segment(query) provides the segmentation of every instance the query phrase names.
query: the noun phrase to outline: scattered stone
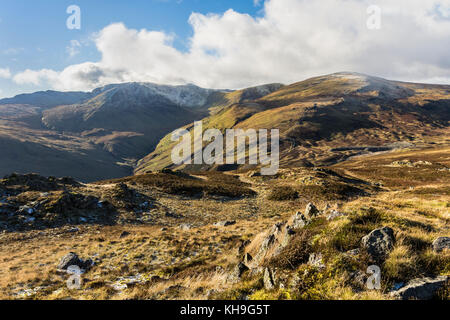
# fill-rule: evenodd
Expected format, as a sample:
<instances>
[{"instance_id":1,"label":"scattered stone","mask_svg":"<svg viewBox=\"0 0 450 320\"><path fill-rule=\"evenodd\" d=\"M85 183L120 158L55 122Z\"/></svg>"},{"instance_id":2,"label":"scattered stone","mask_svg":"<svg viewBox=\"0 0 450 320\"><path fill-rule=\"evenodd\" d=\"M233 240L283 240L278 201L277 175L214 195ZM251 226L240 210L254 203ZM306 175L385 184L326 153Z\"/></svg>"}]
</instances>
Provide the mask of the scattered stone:
<instances>
[{"instance_id":1,"label":"scattered stone","mask_svg":"<svg viewBox=\"0 0 450 320\"><path fill-rule=\"evenodd\" d=\"M407 300L411 299L422 300L427 300L432 299L437 291L444 286L449 279L449 276L437 276L439 277L431 278L427 277L423 278L418 278L410 281L402 288L398 290L391 292L392 296L398 299Z\"/></svg>"},{"instance_id":2,"label":"scattered stone","mask_svg":"<svg viewBox=\"0 0 450 320\"><path fill-rule=\"evenodd\" d=\"M273 273L271 269L266 267L264 271L264 275L263 280L264 282L264 286L266 290L270 290L274 289L275 285L275 283Z\"/></svg>"},{"instance_id":3,"label":"scattered stone","mask_svg":"<svg viewBox=\"0 0 450 320\"><path fill-rule=\"evenodd\" d=\"M327 216L327 221L332 220L345 215L345 213L340 212L336 210L332 210Z\"/></svg>"},{"instance_id":4,"label":"scattered stone","mask_svg":"<svg viewBox=\"0 0 450 320\"><path fill-rule=\"evenodd\" d=\"M438 253L444 251L442 250L450 249L450 237L440 237L436 239L432 242L433 251L438 252Z\"/></svg>"},{"instance_id":5,"label":"scattered stone","mask_svg":"<svg viewBox=\"0 0 450 320\"><path fill-rule=\"evenodd\" d=\"M374 261L383 261L389 253L393 248L395 241L394 231L389 227L384 227L382 228L374 230L367 235L363 237L361 242L363 247L367 249L367 251Z\"/></svg>"},{"instance_id":6,"label":"scattered stone","mask_svg":"<svg viewBox=\"0 0 450 320\"><path fill-rule=\"evenodd\" d=\"M236 221L232 220L234 221L222 221L214 223L214 226L219 227L223 227L230 226L236 224Z\"/></svg>"},{"instance_id":7,"label":"scattered stone","mask_svg":"<svg viewBox=\"0 0 450 320\"><path fill-rule=\"evenodd\" d=\"M305 210L305 214L304 214L306 218L311 219L320 215L320 211L317 208L313 203L308 203Z\"/></svg>"}]
</instances>

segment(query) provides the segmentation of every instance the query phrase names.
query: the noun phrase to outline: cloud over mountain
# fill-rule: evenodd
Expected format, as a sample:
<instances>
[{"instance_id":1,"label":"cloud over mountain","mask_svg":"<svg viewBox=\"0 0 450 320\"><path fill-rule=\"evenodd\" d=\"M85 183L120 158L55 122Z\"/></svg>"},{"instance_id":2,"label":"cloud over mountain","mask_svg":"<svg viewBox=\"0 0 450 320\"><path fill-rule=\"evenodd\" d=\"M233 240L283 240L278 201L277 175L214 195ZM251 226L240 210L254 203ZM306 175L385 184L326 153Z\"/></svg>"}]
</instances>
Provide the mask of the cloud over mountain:
<instances>
[{"instance_id":1,"label":"cloud over mountain","mask_svg":"<svg viewBox=\"0 0 450 320\"><path fill-rule=\"evenodd\" d=\"M192 82L200 86L214 88L240 88L258 83L277 82L290 83L310 76L344 70L355 71L409 81L430 81L450 83L450 60L447 55L450 50L450 0L373 0L324 0L320 1L298 0L266 0L261 17L255 17L239 13L231 9L222 14L207 14L193 13L188 20L194 31L186 51L177 50L173 44L174 36L160 31L128 29L123 23L110 24L94 37L97 48L101 54L100 61L71 65L61 71L49 70L27 70L14 76L14 81L20 84L28 83L37 84L47 81L50 86L59 90L86 90L114 82L145 81L169 84L180 84ZM371 5L378 5L381 9L381 30L370 30L366 27L369 16L366 9Z\"/></svg>"}]
</instances>

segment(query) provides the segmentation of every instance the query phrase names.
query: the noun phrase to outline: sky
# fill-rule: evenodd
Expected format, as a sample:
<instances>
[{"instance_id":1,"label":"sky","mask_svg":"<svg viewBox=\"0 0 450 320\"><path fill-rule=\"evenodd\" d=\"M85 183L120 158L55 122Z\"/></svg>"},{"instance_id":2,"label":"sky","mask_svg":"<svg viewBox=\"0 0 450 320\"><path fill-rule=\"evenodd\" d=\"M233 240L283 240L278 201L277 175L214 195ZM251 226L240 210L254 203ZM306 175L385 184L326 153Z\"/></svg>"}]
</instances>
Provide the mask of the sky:
<instances>
[{"instance_id":1,"label":"sky","mask_svg":"<svg viewBox=\"0 0 450 320\"><path fill-rule=\"evenodd\" d=\"M193 83L202 87L235 89L272 82L291 83L314 76L343 71L354 71L396 80L450 84L450 0L258 0L136 0L130 1L108 0L14 0L0 0L0 97L8 97L16 94L41 90L86 91L111 83L136 81L175 84ZM80 29L69 29L66 22L71 16L66 9L73 4L80 8Z\"/></svg>"}]
</instances>

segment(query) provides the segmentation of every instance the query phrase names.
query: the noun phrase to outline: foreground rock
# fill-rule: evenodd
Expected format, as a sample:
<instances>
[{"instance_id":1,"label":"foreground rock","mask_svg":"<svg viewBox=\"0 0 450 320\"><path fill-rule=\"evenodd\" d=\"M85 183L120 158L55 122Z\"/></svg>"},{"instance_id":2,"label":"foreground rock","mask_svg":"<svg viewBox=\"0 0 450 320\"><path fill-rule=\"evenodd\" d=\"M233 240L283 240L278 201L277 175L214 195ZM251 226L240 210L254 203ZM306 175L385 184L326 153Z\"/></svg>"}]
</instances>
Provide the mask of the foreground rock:
<instances>
[{"instance_id":1,"label":"foreground rock","mask_svg":"<svg viewBox=\"0 0 450 320\"><path fill-rule=\"evenodd\" d=\"M405 300L413 299L420 300L428 300L433 298L438 290L442 288L449 280L449 276L441 276L434 278L420 278L412 280L404 287L398 290L391 293L394 298Z\"/></svg>"},{"instance_id":2,"label":"foreground rock","mask_svg":"<svg viewBox=\"0 0 450 320\"><path fill-rule=\"evenodd\" d=\"M312 219L320 215L320 211L317 208L313 203L308 203L305 210L305 215L308 219Z\"/></svg>"},{"instance_id":3,"label":"foreground rock","mask_svg":"<svg viewBox=\"0 0 450 320\"><path fill-rule=\"evenodd\" d=\"M367 249L367 251L373 260L380 262L386 258L388 254L393 248L395 241L394 231L389 227L385 227L374 230L364 237L363 237L361 242L363 247Z\"/></svg>"},{"instance_id":4,"label":"foreground rock","mask_svg":"<svg viewBox=\"0 0 450 320\"><path fill-rule=\"evenodd\" d=\"M436 239L435 239L432 244L433 250L434 251L439 253L446 249L450 249L450 237L440 237Z\"/></svg>"},{"instance_id":5,"label":"foreground rock","mask_svg":"<svg viewBox=\"0 0 450 320\"><path fill-rule=\"evenodd\" d=\"M271 290L274 289L275 285L274 277L273 272L270 268L265 268L264 273L263 280L265 289L267 290Z\"/></svg>"},{"instance_id":6,"label":"foreground rock","mask_svg":"<svg viewBox=\"0 0 450 320\"><path fill-rule=\"evenodd\" d=\"M288 246L298 231L311 223L315 217L319 216L321 213L314 204L310 203L306 206L305 213L299 211L292 216L285 222L280 222L275 224L268 230L258 235L250 242L240 247L239 255L247 253L254 258L247 264L251 268L263 267L265 262L269 261L280 254L284 248Z\"/></svg>"},{"instance_id":7,"label":"foreground rock","mask_svg":"<svg viewBox=\"0 0 450 320\"><path fill-rule=\"evenodd\" d=\"M57 267L57 270L61 271L65 271L71 266L76 266L85 271L89 270L93 265L93 261L90 259L84 260L80 258L79 257L76 253L72 252L70 252L70 253L63 257L60 261Z\"/></svg>"}]
</instances>

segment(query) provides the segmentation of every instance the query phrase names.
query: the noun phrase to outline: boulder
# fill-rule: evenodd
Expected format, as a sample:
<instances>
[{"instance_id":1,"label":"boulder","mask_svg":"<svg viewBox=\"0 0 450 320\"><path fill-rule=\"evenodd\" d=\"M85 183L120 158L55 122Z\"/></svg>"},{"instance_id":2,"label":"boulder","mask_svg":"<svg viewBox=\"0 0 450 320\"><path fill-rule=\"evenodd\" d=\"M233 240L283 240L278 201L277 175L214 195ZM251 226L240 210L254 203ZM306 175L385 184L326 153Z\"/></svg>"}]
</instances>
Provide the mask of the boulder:
<instances>
[{"instance_id":1,"label":"boulder","mask_svg":"<svg viewBox=\"0 0 450 320\"><path fill-rule=\"evenodd\" d=\"M90 259L84 260L80 258L79 257L76 253L72 252L70 252L70 253L64 256L60 261L57 267L57 270L64 271L65 271L71 266L76 266L80 268L82 270L88 270L93 265L93 261Z\"/></svg>"},{"instance_id":2,"label":"boulder","mask_svg":"<svg viewBox=\"0 0 450 320\"><path fill-rule=\"evenodd\" d=\"M440 237L436 239L435 239L432 244L433 250L434 251L439 253L446 249L450 249L450 237Z\"/></svg>"},{"instance_id":3,"label":"boulder","mask_svg":"<svg viewBox=\"0 0 450 320\"><path fill-rule=\"evenodd\" d=\"M427 277L423 278L419 278L409 281L405 286L398 290L391 292L391 295L395 298L405 300L415 299L416 300L427 300L432 299L437 291L444 286L449 279L449 276L437 276L439 277L431 278Z\"/></svg>"},{"instance_id":4,"label":"boulder","mask_svg":"<svg viewBox=\"0 0 450 320\"><path fill-rule=\"evenodd\" d=\"M378 262L382 261L386 258L388 254L393 248L395 241L394 231L389 227L385 227L373 230L367 235L363 237L361 242L363 247L365 248L373 260Z\"/></svg>"}]
</instances>

